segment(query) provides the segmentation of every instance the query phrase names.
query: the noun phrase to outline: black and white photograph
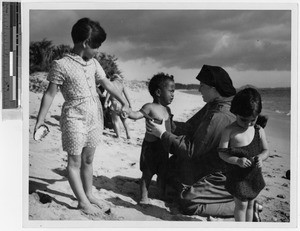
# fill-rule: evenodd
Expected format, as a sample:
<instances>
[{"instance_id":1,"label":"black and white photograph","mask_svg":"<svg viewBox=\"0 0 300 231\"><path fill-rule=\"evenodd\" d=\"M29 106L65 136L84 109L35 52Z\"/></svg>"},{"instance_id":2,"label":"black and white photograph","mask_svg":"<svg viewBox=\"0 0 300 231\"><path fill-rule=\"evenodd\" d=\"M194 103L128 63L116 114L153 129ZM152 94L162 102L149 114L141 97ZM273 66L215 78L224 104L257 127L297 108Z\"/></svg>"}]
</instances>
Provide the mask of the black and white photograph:
<instances>
[{"instance_id":1,"label":"black and white photograph","mask_svg":"<svg viewBox=\"0 0 300 231\"><path fill-rule=\"evenodd\" d=\"M228 227L279 227L292 228L296 226L297 152L297 127L290 126L297 123L297 38L297 4L207 3L196 2L184 3L123 3L56 3L23 3L24 36L22 56L26 59L22 74L26 79L22 86L24 97L22 149L23 225L27 227L100 227L104 224L109 227Z\"/></svg>"}]
</instances>

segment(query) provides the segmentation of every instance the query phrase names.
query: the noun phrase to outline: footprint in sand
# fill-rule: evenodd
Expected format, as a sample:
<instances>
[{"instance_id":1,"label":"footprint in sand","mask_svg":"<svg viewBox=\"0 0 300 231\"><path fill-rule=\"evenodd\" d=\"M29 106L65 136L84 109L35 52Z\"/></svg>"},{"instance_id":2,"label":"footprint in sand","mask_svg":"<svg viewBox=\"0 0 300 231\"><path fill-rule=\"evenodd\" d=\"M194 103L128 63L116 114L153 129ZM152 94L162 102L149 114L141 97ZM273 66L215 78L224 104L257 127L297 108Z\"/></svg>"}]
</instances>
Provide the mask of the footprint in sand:
<instances>
[{"instance_id":1,"label":"footprint in sand","mask_svg":"<svg viewBox=\"0 0 300 231\"><path fill-rule=\"evenodd\" d=\"M281 158L282 157L276 154L275 155L271 155L268 157L273 158L277 157Z\"/></svg>"},{"instance_id":2,"label":"footprint in sand","mask_svg":"<svg viewBox=\"0 0 300 231\"><path fill-rule=\"evenodd\" d=\"M281 194L280 194L276 196L279 198L284 199L287 197L285 195Z\"/></svg>"},{"instance_id":3,"label":"footprint in sand","mask_svg":"<svg viewBox=\"0 0 300 231\"><path fill-rule=\"evenodd\" d=\"M266 177L270 178L274 178L276 176L270 175L272 174L267 174Z\"/></svg>"}]
</instances>

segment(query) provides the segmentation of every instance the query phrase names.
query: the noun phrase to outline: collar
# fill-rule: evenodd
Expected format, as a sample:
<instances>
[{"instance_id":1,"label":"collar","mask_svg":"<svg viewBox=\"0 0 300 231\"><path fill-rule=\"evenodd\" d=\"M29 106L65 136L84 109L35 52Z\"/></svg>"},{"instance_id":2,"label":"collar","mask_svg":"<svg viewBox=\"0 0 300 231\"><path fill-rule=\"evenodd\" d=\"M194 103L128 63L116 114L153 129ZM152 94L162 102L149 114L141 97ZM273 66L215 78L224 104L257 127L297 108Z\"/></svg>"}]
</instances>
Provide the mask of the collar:
<instances>
[{"instance_id":1,"label":"collar","mask_svg":"<svg viewBox=\"0 0 300 231\"><path fill-rule=\"evenodd\" d=\"M87 61L86 61L80 56L74 53L68 53L64 55L66 56L77 62L83 66L87 66L92 64L92 59L91 59Z\"/></svg>"}]
</instances>

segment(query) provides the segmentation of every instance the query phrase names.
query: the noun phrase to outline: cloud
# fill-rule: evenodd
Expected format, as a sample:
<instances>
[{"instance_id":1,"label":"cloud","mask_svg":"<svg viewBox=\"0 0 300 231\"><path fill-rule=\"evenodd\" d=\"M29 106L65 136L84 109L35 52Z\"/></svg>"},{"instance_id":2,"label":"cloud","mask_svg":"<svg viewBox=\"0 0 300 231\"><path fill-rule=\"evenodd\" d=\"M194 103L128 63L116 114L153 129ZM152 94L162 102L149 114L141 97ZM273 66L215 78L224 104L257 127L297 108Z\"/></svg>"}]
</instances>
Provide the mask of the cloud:
<instances>
[{"instance_id":1,"label":"cloud","mask_svg":"<svg viewBox=\"0 0 300 231\"><path fill-rule=\"evenodd\" d=\"M291 12L282 10L205 10L92 10L88 11L46 11L32 13L31 21L32 25L31 34L33 38L43 35L54 40L63 42L70 41L70 28L79 18L87 16L100 22L108 34L107 40L102 48L109 53L114 55L124 62L142 59L153 59L164 67L169 68L175 67L185 69L197 69L206 63L236 68L238 70L290 70L291 66Z\"/></svg>"}]
</instances>

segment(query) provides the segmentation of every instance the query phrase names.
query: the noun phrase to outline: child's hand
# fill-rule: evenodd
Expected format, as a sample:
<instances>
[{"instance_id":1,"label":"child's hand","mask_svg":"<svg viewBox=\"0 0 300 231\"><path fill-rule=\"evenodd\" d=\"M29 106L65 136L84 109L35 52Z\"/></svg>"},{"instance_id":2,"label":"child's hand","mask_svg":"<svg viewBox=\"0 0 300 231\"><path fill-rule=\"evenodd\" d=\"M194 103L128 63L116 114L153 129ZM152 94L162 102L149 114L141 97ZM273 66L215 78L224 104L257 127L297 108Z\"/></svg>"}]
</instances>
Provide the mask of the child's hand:
<instances>
[{"instance_id":1,"label":"child's hand","mask_svg":"<svg viewBox=\"0 0 300 231\"><path fill-rule=\"evenodd\" d=\"M238 158L237 163L238 166L242 168L246 168L251 166L252 164L252 162L248 159L244 157L240 158Z\"/></svg>"},{"instance_id":2,"label":"child's hand","mask_svg":"<svg viewBox=\"0 0 300 231\"><path fill-rule=\"evenodd\" d=\"M127 118L129 113L130 113L130 108L129 110L128 104L124 104L126 105L123 105L121 115L122 118Z\"/></svg>"},{"instance_id":3,"label":"child's hand","mask_svg":"<svg viewBox=\"0 0 300 231\"><path fill-rule=\"evenodd\" d=\"M257 156L255 158L255 166L259 168L262 168L263 166L263 162L261 157Z\"/></svg>"}]
</instances>

